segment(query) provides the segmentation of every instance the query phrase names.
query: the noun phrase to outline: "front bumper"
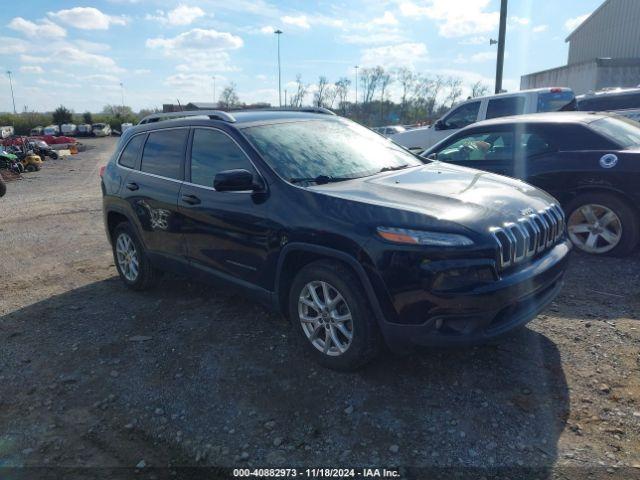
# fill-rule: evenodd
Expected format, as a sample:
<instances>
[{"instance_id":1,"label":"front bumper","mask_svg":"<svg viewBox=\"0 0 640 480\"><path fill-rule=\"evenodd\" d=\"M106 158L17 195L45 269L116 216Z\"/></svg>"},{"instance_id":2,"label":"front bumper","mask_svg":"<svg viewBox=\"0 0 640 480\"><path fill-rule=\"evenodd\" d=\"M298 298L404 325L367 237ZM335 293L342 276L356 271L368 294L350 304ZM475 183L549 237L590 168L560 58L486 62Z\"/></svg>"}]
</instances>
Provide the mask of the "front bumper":
<instances>
[{"instance_id":1,"label":"front bumper","mask_svg":"<svg viewBox=\"0 0 640 480\"><path fill-rule=\"evenodd\" d=\"M547 307L561 289L571 247L570 241L565 240L551 249L541 258L521 269L490 283L463 292L447 293L424 292L424 297L432 304L437 304L437 308L432 309L424 322L417 324L408 324L383 321L381 327L385 339L392 348L401 348L411 344L430 346L458 346L478 344L501 335L527 323Z\"/></svg>"}]
</instances>

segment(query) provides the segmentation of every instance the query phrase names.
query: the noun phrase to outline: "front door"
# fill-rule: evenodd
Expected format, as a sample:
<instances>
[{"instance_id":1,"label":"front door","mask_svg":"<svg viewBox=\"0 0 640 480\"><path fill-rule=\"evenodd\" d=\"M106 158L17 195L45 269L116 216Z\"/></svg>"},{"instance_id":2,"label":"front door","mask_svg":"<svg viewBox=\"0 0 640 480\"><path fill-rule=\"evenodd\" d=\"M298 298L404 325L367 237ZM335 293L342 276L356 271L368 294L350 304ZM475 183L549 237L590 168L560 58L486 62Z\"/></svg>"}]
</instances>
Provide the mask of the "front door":
<instances>
[{"instance_id":1,"label":"front door","mask_svg":"<svg viewBox=\"0 0 640 480\"><path fill-rule=\"evenodd\" d=\"M218 192L213 187L214 176L223 170L240 169L250 170L259 180L259 174L245 153L229 135L216 128L194 128L187 168L187 181L182 187L179 198L179 209L184 222L183 229L189 258L194 265L204 270L211 270L236 279L264 286L263 268L268 251L269 225L267 219L268 197L266 193L245 192Z\"/></svg>"}]
</instances>

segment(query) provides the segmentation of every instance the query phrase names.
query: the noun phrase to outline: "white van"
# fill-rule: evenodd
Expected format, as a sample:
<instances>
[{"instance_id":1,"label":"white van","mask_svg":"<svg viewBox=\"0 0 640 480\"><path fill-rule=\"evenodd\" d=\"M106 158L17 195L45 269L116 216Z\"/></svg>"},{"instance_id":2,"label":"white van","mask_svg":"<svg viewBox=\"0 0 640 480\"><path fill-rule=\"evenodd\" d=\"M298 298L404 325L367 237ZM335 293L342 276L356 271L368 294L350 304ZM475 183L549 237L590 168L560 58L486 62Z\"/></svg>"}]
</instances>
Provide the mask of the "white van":
<instances>
[{"instance_id":1,"label":"white van","mask_svg":"<svg viewBox=\"0 0 640 480\"><path fill-rule=\"evenodd\" d=\"M414 150L429 148L450 135L471 124L482 120L506 116L540 112L546 112L570 110L576 110L576 100L573 91L569 88L553 87L519 91L512 93L504 93L483 97L471 98L462 103L455 106L431 126L418 128L395 134L388 137L393 141L407 148Z\"/></svg>"},{"instance_id":2,"label":"white van","mask_svg":"<svg viewBox=\"0 0 640 480\"><path fill-rule=\"evenodd\" d=\"M14 135L14 127L12 126L0 126L0 137L3 139L10 137Z\"/></svg>"},{"instance_id":3,"label":"white van","mask_svg":"<svg viewBox=\"0 0 640 480\"><path fill-rule=\"evenodd\" d=\"M76 134L77 132L77 126L74 124L62 124L61 127L61 133L62 135L71 136Z\"/></svg>"},{"instance_id":4,"label":"white van","mask_svg":"<svg viewBox=\"0 0 640 480\"><path fill-rule=\"evenodd\" d=\"M94 136L99 137L110 136L112 132L111 133L111 128L109 124L105 123L94 123L92 126L92 132Z\"/></svg>"},{"instance_id":5,"label":"white van","mask_svg":"<svg viewBox=\"0 0 640 480\"><path fill-rule=\"evenodd\" d=\"M46 135L58 135L60 134L60 130L58 125L48 125L50 126L46 126L43 130L43 134Z\"/></svg>"}]
</instances>

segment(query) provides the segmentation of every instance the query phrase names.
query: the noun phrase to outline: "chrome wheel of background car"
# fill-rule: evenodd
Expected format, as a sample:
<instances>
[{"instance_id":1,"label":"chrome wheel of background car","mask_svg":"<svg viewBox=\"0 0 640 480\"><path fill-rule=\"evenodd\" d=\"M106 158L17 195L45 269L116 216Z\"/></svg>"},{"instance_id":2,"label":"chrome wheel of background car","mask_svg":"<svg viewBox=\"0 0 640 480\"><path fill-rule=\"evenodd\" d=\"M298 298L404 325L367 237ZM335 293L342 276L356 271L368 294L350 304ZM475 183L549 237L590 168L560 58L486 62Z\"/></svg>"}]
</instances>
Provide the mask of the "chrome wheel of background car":
<instances>
[{"instance_id":1,"label":"chrome wheel of background car","mask_svg":"<svg viewBox=\"0 0 640 480\"><path fill-rule=\"evenodd\" d=\"M611 250L617 246L622 237L622 222L616 213L606 206L595 204L586 204L573 211L569 217L567 224L567 228L570 239L578 248L588 253L597 254L602 254Z\"/></svg>"},{"instance_id":2,"label":"chrome wheel of background car","mask_svg":"<svg viewBox=\"0 0 640 480\"><path fill-rule=\"evenodd\" d=\"M117 261L121 272L126 279L132 282L135 282L138 276L139 270L139 261L137 251L134 243L131 237L126 233L120 233L116 241L116 251Z\"/></svg>"},{"instance_id":3,"label":"chrome wheel of background car","mask_svg":"<svg viewBox=\"0 0 640 480\"><path fill-rule=\"evenodd\" d=\"M345 299L336 288L324 281L313 281L306 284L302 290L298 302L298 313L302 328L305 334L314 347L325 354L331 356L338 356L344 354L352 343L353 335L353 322L350 310Z\"/></svg>"}]
</instances>

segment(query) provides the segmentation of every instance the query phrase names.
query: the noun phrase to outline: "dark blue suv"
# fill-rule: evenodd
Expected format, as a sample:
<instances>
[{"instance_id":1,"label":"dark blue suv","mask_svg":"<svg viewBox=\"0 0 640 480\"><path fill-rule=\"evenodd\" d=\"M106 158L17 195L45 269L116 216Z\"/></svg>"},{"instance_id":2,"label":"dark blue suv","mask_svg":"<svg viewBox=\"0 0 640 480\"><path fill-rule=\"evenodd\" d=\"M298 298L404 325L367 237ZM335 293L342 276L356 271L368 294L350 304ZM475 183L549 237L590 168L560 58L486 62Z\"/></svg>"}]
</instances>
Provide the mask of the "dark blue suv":
<instances>
[{"instance_id":1,"label":"dark blue suv","mask_svg":"<svg viewBox=\"0 0 640 480\"><path fill-rule=\"evenodd\" d=\"M287 315L309 350L322 364L335 369L353 369L372 359L384 342L397 351L412 345L468 345L489 339L528 322L556 296L562 283L570 246L566 238L564 214L551 196L523 182L472 169L421 159L372 131L320 108L306 111L263 110L234 112L205 111L151 116L125 132L102 175L104 219L119 274L126 285L137 290L149 287L162 269L231 283Z\"/></svg>"}]
</instances>

